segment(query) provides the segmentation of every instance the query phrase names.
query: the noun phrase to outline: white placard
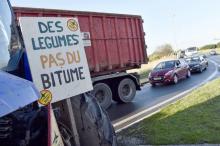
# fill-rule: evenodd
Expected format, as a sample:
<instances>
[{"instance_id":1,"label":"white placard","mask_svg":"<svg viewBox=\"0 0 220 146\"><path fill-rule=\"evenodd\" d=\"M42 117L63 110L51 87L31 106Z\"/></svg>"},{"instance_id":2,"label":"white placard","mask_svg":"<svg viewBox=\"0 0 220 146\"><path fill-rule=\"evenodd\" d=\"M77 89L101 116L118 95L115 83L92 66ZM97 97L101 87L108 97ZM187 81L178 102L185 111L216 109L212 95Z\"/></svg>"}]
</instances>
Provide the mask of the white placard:
<instances>
[{"instance_id":1,"label":"white placard","mask_svg":"<svg viewBox=\"0 0 220 146\"><path fill-rule=\"evenodd\" d=\"M77 18L45 17L20 17L20 20L19 20L22 32L26 50L32 75L33 81L39 90L47 96L48 90L52 95L52 102L56 102L91 90L93 89L89 70L85 52L80 31L79 24Z\"/></svg>"},{"instance_id":2,"label":"white placard","mask_svg":"<svg viewBox=\"0 0 220 146\"><path fill-rule=\"evenodd\" d=\"M81 32L83 43L85 47L91 46L90 32Z\"/></svg>"}]
</instances>

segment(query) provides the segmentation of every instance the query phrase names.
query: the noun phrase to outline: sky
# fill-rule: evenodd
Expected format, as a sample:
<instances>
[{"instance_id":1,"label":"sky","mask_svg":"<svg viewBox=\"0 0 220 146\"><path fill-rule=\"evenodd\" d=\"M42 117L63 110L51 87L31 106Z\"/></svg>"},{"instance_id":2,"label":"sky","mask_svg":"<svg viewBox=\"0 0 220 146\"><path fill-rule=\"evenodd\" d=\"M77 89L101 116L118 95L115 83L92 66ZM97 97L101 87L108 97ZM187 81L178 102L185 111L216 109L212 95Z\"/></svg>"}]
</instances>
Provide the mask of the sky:
<instances>
[{"instance_id":1,"label":"sky","mask_svg":"<svg viewBox=\"0 0 220 146\"><path fill-rule=\"evenodd\" d=\"M185 49L188 47L195 46L200 47L207 44L220 42L220 0L31 0L13 0L11 2L13 6L31 7L43 8L47 8L68 10L91 11L100 12L141 15L144 20L144 30L146 34L145 38L148 49L148 53L151 54L159 46L165 44L171 44L174 49Z\"/></svg>"}]
</instances>

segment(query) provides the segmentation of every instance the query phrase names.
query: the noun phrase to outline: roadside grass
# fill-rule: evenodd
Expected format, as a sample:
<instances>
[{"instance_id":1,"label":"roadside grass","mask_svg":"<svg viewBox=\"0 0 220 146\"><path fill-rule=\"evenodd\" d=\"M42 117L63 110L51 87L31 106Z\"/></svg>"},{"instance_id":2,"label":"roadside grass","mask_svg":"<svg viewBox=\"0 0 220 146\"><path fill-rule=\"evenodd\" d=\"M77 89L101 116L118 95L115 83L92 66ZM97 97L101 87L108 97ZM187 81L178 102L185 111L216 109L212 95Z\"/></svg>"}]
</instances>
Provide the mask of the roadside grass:
<instances>
[{"instance_id":1,"label":"roadside grass","mask_svg":"<svg viewBox=\"0 0 220 146\"><path fill-rule=\"evenodd\" d=\"M148 69L144 70L139 71L139 73L138 73L140 76L140 82L142 85L146 83L148 83L148 79L149 73L153 70L151 69Z\"/></svg>"},{"instance_id":2,"label":"roadside grass","mask_svg":"<svg viewBox=\"0 0 220 146\"><path fill-rule=\"evenodd\" d=\"M122 144L126 139L127 145L130 138L139 140L139 144L165 145L168 144L202 144L206 143L215 144L220 144L220 78L219 78L195 90L180 100L166 107L156 114L129 128L123 131L118 134L119 137L123 137L118 142Z\"/></svg>"},{"instance_id":3,"label":"roadside grass","mask_svg":"<svg viewBox=\"0 0 220 146\"><path fill-rule=\"evenodd\" d=\"M133 69L126 72L130 73L135 72L139 74L140 75L140 79L142 83L147 82L148 80L148 76L151 71L158 63L162 61L174 59L176 57L174 56L166 56L162 58L161 59L150 62L148 64L144 64L140 67L142 68L137 69Z\"/></svg>"},{"instance_id":4,"label":"roadside grass","mask_svg":"<svg viewBox=\"0 0 220 146\"><path fill-rule=\"evenodd\" d=\"M148 78L148 76L152 69L148 69L146 70L142 70L139 72L140 76L141 79L146 78Z\"/></svg>"}]
</instances>

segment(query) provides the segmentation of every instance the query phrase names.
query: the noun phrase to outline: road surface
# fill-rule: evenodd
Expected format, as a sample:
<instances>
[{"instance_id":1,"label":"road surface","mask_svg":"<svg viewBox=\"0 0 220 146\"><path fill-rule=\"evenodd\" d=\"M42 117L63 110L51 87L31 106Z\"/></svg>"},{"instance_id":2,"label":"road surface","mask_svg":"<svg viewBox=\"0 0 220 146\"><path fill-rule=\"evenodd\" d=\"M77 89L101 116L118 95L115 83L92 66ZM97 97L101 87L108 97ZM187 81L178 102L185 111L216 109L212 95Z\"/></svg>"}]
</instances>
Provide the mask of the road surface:
<instances>
[{"instance_id":1,"label":"road surface","mask_svg":"<svg viewBox=\"0 0 220 146\"><path fill-rule=\"evenodd\" d=\"M220 57L219 55L217 56L211 56L208 58L212 61L209 61L209 66L207 70L202 73L193 73L190 79L181 80L177 85L164 85L153 87L152 88L150 84L147 84L143 86L141 91L138 91L136 96L133 102L127 104L123 104L113 103L111 107L108 110L109 115L112 122L116 130L116 131L121 130L143 118L143 117L157 111L161 108L170 103L176 100L177 100L187 94L192 89L198 86L203 82L206 82L211 79L215 78L220 75L217 68L218 64L220 65Z\"/></svg>"}]
</instances>

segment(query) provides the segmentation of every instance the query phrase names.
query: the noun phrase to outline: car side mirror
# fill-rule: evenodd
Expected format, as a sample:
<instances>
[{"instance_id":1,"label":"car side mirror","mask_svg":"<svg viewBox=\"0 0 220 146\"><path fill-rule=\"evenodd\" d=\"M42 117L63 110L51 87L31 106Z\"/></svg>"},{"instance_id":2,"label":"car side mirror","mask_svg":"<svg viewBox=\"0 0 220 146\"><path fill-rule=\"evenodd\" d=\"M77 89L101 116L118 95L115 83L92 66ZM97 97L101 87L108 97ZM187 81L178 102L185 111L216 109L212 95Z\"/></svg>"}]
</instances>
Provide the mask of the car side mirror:
<instances>
[{"instance_id":1,"label":"car side mirror","mask_svg":"<svg viewBox=\"0 0 220 146\"><path fill-rule=\"evenodd\" d=\"M176 68L180 68L182 66L178 65L177 64Z\"/></svg>"}]
</instances>

